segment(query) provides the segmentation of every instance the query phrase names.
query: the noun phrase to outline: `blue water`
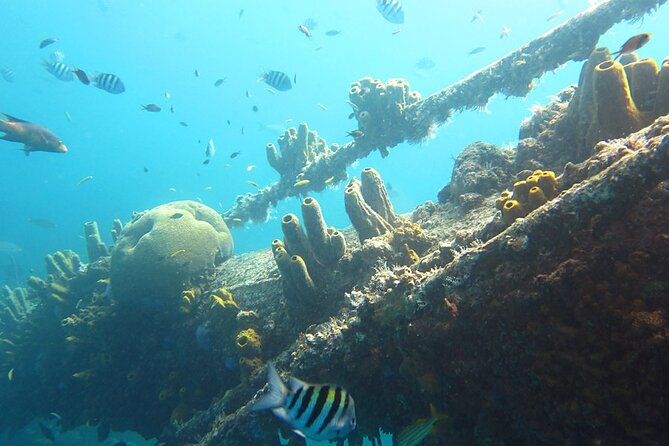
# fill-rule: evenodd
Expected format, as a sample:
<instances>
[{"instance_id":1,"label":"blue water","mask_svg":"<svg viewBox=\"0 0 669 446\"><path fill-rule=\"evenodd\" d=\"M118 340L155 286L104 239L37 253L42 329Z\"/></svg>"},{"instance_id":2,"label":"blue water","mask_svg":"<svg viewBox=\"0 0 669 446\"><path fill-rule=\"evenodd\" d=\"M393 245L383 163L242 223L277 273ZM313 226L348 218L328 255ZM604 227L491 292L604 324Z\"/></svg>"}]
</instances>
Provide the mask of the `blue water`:
<instances>
[{"instance_id":1,"label":"blue water","mask_svg":"<svg viewBox=\"0 0 669 446\"><path fill-rule=\"evenodd\" d=\"M405 77L424 97L470 74L588 7L586 0L451 1L405 0L406 23L399 27L385 21L377 11L373 0L193 1L81 0L0 2L3 29L0 44L0 64L15 70L13 84L0 79L0 111L44 125L54 131L70 148L67 154L35 153L26 158L17 144L0 141L0 241L12 243L16 252L0 251L0 282L17 282L30 273L43 275L43 256L56 250L73 249L85 256L81 225L87 220L97 220L107 241L112 220L174 200L197 199L221 212L233 206L236 195L256 190L247 181L268 185L279 178L266 161L264 145L275 141L280 129L304 121L329 142L346 143L345 133L357 125L346 118L351 111L347 102L350 83L366 75L380 78ZM391 197L397 210L405 213L427 200L436 200L436 192L448 182L455 154L477 139L505 145L516 141L519 125L533 103L548 103L548 97L577 80L581 64L571 63L541 79L528 98L494 97L486 111L457 114L449 125L438 130L435 138L417 146L401 144L385 160L375 153L348 171L357 176L362 167L374 166L391 186ZM630 35L652 31L654 38L639 55L663 60L669 39L662 25L669 22L669 8L662 8L640 23L618 25L602 37L600 44L616 50ZM65 55L64 62L83 69L118 74L127 90L118 96L75 81L62 83L44 70L41 64L56 49ZM268 223L233 230L237 253L264 248L281 233L277 219L286 212L299 212L299 200L290 198L273 210ZM340 187L316 195L331 226L348 226ZM292 90L271 95L257 79L261 71L281 70L298 79ZM219 151L209 165L203 165L205 144L212 137ZM309 17L316 22L309 40L296 28ZM140 104L157 103L164 109L159 114L140 111ZM56 226L44 229L28 222L30 218L49 219ZM431 70L417 69L416 63L425 56L436 62ZM60 41L40 51L38 42L47 37L57 37ZM480 9L486 22L470 21L473 13ZM507 39L499 39L504 25L513 30ZM330 28L342 31L337 37L324 36ZM481 54L467 55L472 48L486 46ZM91 175L93 180L78 186L79 179ZM227 78L219 88L212 85L218 78ZM561 10L562 14L549 22L546 18ZM236 159L228 158L232 151L242 151Z\"/></svg>"}]
</instances>

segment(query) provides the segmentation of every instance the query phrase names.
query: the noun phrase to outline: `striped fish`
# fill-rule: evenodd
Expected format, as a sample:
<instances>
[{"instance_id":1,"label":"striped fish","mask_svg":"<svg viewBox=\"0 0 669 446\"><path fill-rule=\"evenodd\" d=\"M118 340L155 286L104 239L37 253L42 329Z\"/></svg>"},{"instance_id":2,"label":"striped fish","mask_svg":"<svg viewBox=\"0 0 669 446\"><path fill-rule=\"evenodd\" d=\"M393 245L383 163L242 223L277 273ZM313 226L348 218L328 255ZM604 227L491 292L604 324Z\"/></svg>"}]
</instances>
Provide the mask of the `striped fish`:
<instances>
[{"instance_id":1,"label":"striped fish","mask_svg":"<svg viewBox=\"0 0 669 446\"><path fill-rule=\"evenodd\" d=\"M272 363L268 363L268 375L269 393L263 397L251 407L254 411L270 409L279 418L291 426L297 434L318 441L332 440L346 437L356 426L354 401L350 394L344 389L339 386L333 385L308 384L293 377L289 378L288 387L283 383Z\"/></svg>"},{"instance_id":2,"label":"striped fish","mask_svg":"<svg viewBox=\"0 0 669 446\"><path fill-rule=\"evenodd\" d=\"M377 9L385 19L391 23L398 24L404 23L404 12L401 3L397 0L377 0Z\"/></svg>"},{"instance_id":3,"label":"striped fish","mask_svg":"<svg viewBox=\"0 0 669 446\"><path fill-rule=\"evenodd\" d=\"M292 84L290 79L288 75L283 72L271 70L262 74L261 79L263 81L267 84L279 91L286 91L292 89Z\"/></svg>"},{"instance_id":4,"label":"striped fish","mask_svg":"<svg viewBox=\"0 0 669 446\"><path fill-rule=\"evenodd\" d=\"M445 419L445 415L438 413L434 405L430 405L431 418L427 419L420 419L413 424L404 428L399 434L393 436L393 446L417 446L428 436L432 433L435 424Z\"/></svg>"},{"instance_id":5,"label":"striped fish","mask_svg":"<svg viewBox=\"0 0 669 446\"><path fill-rule=\"evenodd\" d=\"M119 94L124 92L125 88L123 82L116 75L107 73L99 73L94 76L92 81L94 86L101 89L113 94Z\"/></svg>"},{"instance_id":6,"label":"striped fish","mask_svg":"<svg viewBox=\"0 0 669 446\"><path fill-rule=\"evenodd\" d=\"M9 82L13 82L15 75L14 71L10 68L6 66L0 66L0 74L5 81Z\"/></svg>"},{"instance_id":7,"label":"striped fish","mask_svg":"<svg viewBox=\"0 0 669 446\"><path fill-rule=\"evenodd\" d=\"M58 61L43 61L43 65L47 71L59 80L68 82L74 80L74 75L70 67L63 63Z\"/></svg>"}]
</instances>

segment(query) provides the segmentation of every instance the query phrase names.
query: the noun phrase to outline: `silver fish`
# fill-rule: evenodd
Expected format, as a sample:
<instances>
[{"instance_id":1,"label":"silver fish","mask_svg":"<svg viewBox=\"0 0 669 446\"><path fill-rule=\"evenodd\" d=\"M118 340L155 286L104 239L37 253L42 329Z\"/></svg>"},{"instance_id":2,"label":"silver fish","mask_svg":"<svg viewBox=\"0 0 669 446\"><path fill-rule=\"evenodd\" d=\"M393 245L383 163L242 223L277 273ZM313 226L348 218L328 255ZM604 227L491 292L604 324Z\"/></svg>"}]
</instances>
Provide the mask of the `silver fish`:
<instances>
[{"instance_id":1,"label":"silver fish","mask_svg":"<svg viewBox=\"0 0 669 446\"><path fill-rule=\"evenodd\" d=\"M74 80L74 75L70 67L65 64L61 62L55 61L50 62L48 61L43 61L43 65L47 71L59 80L68 82Z\"/></svg>"}]
</instances>

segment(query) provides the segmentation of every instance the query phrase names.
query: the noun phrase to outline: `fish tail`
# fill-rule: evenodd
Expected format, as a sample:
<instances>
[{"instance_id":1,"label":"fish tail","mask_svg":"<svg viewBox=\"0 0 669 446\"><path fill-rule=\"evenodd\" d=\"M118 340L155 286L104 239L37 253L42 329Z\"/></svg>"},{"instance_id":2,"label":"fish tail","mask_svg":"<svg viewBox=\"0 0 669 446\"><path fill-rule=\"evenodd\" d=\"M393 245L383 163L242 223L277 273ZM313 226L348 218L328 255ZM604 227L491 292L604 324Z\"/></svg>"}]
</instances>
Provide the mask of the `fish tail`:
<instances>
[{"instance_id":1,"label":"fish tail","mask_svg":"<svg viewBox=\"0 0 669 446\"><path fill-rule=\"evenodd\" d=\"M282 406L289 392L288 389L281 379L272 363L268 363L267 370L268 368L268 376L269 392L259 400L253 404L252 409L253 411L257 411L269 409L274 409Z\"/></svg>"}]
</instances>

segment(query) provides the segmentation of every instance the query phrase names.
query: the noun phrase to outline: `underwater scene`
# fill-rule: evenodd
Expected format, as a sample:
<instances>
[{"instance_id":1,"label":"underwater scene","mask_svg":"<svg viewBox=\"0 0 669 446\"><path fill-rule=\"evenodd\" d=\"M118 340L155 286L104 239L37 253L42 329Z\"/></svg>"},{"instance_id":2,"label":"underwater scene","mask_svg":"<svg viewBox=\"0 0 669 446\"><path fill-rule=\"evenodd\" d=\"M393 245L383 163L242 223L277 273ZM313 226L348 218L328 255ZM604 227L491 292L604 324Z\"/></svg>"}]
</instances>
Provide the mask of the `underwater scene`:
<instances>
[{"instance_id":1,"label":"underwater scene","mask_svg":"<svg viewBox=\"0 0 669 446\"><path fill-rule=\"evenodd\" d=\"M28 0L0 2L4 38L0 39L0 441L0 445L318 446L542 445L601 446L669 444L669 74L669 8L664 0L392 0L286 1Z\"/></svg>"}]
</instances>

